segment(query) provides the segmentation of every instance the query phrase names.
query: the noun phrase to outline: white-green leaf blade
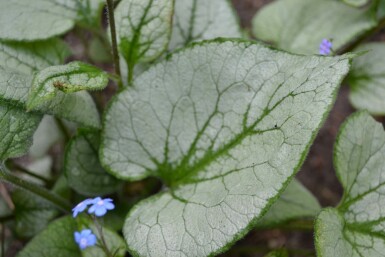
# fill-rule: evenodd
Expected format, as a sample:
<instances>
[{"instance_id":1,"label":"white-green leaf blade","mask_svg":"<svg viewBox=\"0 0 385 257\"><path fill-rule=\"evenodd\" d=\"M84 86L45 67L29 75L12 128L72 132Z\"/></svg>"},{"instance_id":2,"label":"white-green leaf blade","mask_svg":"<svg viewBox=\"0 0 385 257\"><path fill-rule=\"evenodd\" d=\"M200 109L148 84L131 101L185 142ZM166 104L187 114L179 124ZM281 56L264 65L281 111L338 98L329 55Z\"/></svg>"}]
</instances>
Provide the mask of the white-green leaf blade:
<instances>
[{"instance_id":1,"label":"white-green leaf blade","mask_svg":"<svg viewBox=\"0 0 385 257\"><path fill-rule=\"evenodd\" d=\"M13 69L26 74L31 74L47 67L64 63L65 59L70 55L70 51L67 45L62 41L58 39L50 39L50 40L34 42L0 42L0 61L1 65L11 69Z\"/></svg>"},{"instance_id":2,"label":"white-green leaf blade","mask_svg":"<svg viewBox=\"0 0 385 257\"><path fill-rule=\"evenodd\" d=\"M321 41L325 38L333 40L333 50L338 50L356 38L377 25L375 14L374 6L362 9L349 6L341 2L330 0L279 0L268 5L259 11L253 19L253 33L259 39L271 42L278 47L291 52L306 54L318 54Z\"/></svg>"},{"instance_id":3,"label":"white-green leaf blade","mask_svg":"<svg viewBox=\"0 0 385 257\"><path fill-rule=\"evenodd\" d=\"M29 113L25 113L25 111L17 107L13 107L2 104L0 106L0 160L4 161L9 158L19 157L27 152L29 148L32 144L32 137L41 119L41 115L37 114Z\"/></svg>"},{"instance_id":4,"label":"white-green leaf blade","mask_svg":"<svg viewBox=\"0 0 385 257\"><path fill-rule=\"evenodd\" d=\"M385 61L385 44L381 43L368 43L356 49L357 52L368 51L366 53L356 58L353 63L351 72L348 79L351 89L349 97L350 101L355 108L364 110L368 110L371 114L378 115L385 115L385 69L383 64Z\"/></svg>"},{"instance_id":5,"label":"white-green leaf blade","mask_svg":"<svg viewBox=\"0 0 385 257\"><path fill-rule=\"evenodd\" d=\"M65 158L64 171L66 175L69 186L79 193L84 195L99 196L112 193L116 191L120 184L118 180L113 177L102 168L99 162L98 156L99 142L99 136L96 134L88 134L82 134L72 139L67 146Z\"/></svg>"},{"instance_id":6,"label":"white-green leaf blade","mask_svg":"<svg viewBox=\"0 0 385 257\"><path fill-rule=\"evenodd\" d=\"M183 47L192 42L197 41L212 39L219 37L236 38L241 38L242 34L236 13L229 0L177 0L175 3L175 10L172 35L169 49L173 49Z\"/></svg>"},{"instance_id":7,"label":"white-green leaf blade","mask_svg":"<svg viewBox=\"0 0 385 257\"><path fill-rule=\"evenodd\" d=\"M162 177L170 189L137 204L129 214L124 227L124 234L131 252L139 256L170 256L174 255L207 256L223 250L246 233L277 196L289 179L298 170L317 131L332 103L339 84L349 69L349 58L345 56L332 58L296 56L270 49L260 44L233 40L226 41L220 40L201 43L176 53L168 59L149 69L134 81L134 87L121 92L113 101L105 116L100 156L102 163L112 174L123 179L136 180L152 175Z\"/></svg>"},{"instance_id":8,"label":"white-green leaf blade","mask_svg":"<svg viewBox=\"0 0 385 257\"><path fill-rule=\"evenodd\" d=\"M32 0L1 0L0 3L1 7L0 12L0 24L2 24L0 31L0 38L5 40L26 41L32 41L46 39L65 33L74 26L77 13L76 4L76 0Z\"/></svg>"},{"instance_id":9,"label":"white-green leaf blade","mask_svg":"<svg viewBox=\"0 0 385 257\"><path fill-rule=\"evenodd\" d=\"M100 90L105 88L108 83L108 74L96 67L82 62L75 61L64 65L51 66L38 72L34 77L27 102L27 108L30 110L36 109L44 103L54 98L60 90L65 93L70 93L88 90Z\"/></svg>"},{"instance_id":10,"label":"white-green leaf blade","mask_svg":"<svg viewBox=\"0 0 385 257\"><path fill-rule=\"evenodd\" d=\"M385 224L384 205L385 198L383 194L385 182L383 161L385 157L385 133L382 125L376 121L365 112L360 112L350 116L342 127L335 146L335 165L338 177L344 188L344 197L337 209L327 209L321 212L317 219L316 228L316 238L317 250L320 257L337 256L353 256L378 257L383 255L385 248L385 237L384 228Z\"/></svg>"},{"instance_id":11,"label":"white-green leaf blade","mask_svg":"<svg viewBox=\"0 0 385 257\"><path fill-rule=\"evenodd\" d=\"M137 63L152 61L162 54L167 48L171 34L174 0L123 0L118 6L115 13L116 26L119 42L119 48L120 52L125 59L130 69Z\"/></svg>"},{"instance_id":12,"label":"white-green leaf blade","mask_svg":"<svg viewBox=\"0 0 385 257\"><path fill-rule=\"evenodd\" d=\"M305 218L314 218L318 214L321 209L321 207L316 198L297 180L292 180L285 190L278 199L267 212L258 223L257 227L267 227L276 226L283 223L296 219Z\"/></svg>"}]
</instances>

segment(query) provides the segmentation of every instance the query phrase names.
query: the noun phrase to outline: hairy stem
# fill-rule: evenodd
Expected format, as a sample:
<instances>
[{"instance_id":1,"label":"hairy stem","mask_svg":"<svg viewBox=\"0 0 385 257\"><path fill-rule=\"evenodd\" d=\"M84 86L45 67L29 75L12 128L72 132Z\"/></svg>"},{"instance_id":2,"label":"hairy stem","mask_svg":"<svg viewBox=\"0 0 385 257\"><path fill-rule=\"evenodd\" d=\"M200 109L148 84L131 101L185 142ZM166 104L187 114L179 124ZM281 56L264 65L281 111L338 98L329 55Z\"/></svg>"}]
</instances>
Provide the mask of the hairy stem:
<instances>
[{"instance_id":1,"label":"hairy stem","mask_svg":"<svg viewBox=\"0 0 385 257\"><path fill-rule=\"evenodd\" d=\"M26 181L10 173L3 163L0 166L0 180L30 192L41 197L46 200L58 209L66 213L70 213L72 208L70 203L61 197L52 192L51 192L44 188L40 186Z\"/></svg>"},{"instance_id":2,"label":"hairy stem","mask_svg":"<svg viewBox=\"0 0 385 257\"><path fill-rule=\"evenodd\" d=\"M97 230L98 230L99 235L102 242L102 248L105 253L107 257L113 257L113 256L110 252L106 243L102 229L103 229L102 227L95 216L93 214L92 216L93 220Z\"/></svg>"},{"instance_id":3,"label":"hairy stem","mask_svg":"<svg viewBox=\"0 0 385 257\"><path fill-rule=\"evenodd\" d=\"M107 9L109 22L111 34L112 47L112 51L114 64L115 72L119 78L118 84L119 88L123 87L121 78L120 67L118 50L117 43L116 29L115 25L114 10L114 1L112 0L106 0L107 4Z\"/></svg>"}]
</instances>

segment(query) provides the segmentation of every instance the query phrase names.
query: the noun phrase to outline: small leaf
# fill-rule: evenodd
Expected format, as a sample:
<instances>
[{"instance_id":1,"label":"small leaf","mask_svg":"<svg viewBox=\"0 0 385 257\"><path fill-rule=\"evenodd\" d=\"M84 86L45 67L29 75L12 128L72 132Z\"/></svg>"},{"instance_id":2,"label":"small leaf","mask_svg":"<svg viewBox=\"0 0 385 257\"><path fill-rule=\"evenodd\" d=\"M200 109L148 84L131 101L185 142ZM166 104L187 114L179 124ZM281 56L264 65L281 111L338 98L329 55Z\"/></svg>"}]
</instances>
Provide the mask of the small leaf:
<instances>
[{"instance_id":1,"label":"small leaf","mask_svg":"<svg viewBox=\"0 0 385 257\"><path fill-rule=\"evenodd\" d=\"M88 64L76 61L77 62L72 62L65 65L52 66L38 72L34 77L27 103L28 110L35 109L43 103L54 98L58 91L69 93L86 90L100 90L106 87L108 83L108 75L100 69Z\"/></svg>"},{"instance_id":2,"label":"small leaf","mask_svg":"<svg viewBox=\"0 0 385 257\"><path fill-rule=\"evenodd\" d=\"M349 6L344 3L332 0L279 0L268 5L259 11L253 20L253 31L255 36L259 39L270 42L279 47L288 51L305 54L318 54L321 41L325 38L332 39L334 52L338 50L356 38L377 25L377 20L374 13L374 0L370 7L362 9Z\"/></svg>"},{"instance_id":3,"label":"small leaf","mask_svg":"<svg viewBox=\"0 0 385 257\"><path fill-rule=\"evenodd\" d=\"M31 237L35 235L44 229L54 217L58 215L58 211L52 208L52 205L43 199L39 197L34 195L29 192L21 190L17 190L12 193L12 199L15 204L15 231L19 237Z\"/></svg>"},{"instance_id":4,"label":"small leaf","mask_svg":"<svg viewBox=\"0 0 385 257\"><path fill-rule=\"evenodd\" d=\"M31 84L32 76L35 72L53 65L57 65L63 62L68 55L68 48L62 41L55 39L32 43L20 43L10 42L8 43L0 42L0 101L12 104L24 109ZM81 92L74 94L66 94L59 92L57 97L40 108L39 112L51 114L70 120L91 128L99 128L100 124L99 115L94 102L89 94L85 92Z\"/></svg>"},{"instance_id":5,"label":"small leaf","mask_svg":"<svg viewBox=\"0 0 385 257\"><path fill-rule=\"evenodd\" d=\"M317 200L301 183L294 179L288 186L277 201L273 205L258 223L257 227L269 227L276 226L283 223L296 219L301 218L312 218L316 216L319 212L322 209Z\"/></svg>"},{"instance_id":6,"label":"small leaf","mask_svg":"<svg viewBox=\"0 0 385 257\"><path fill-rule=\"evenodd\" d=\"M41 119L41 115L35 114L26 113L22 110L17 107L13 107L2 104L0 104L0 160L4 161L9 158L19 157L27 152L32 143L32 137Z\"/></svg>"},{"instance_id":7,"label":"small leaf","mask_svg":"<svg viewBox=\"0 0 385 257\"><path fill-rule=\"evenodd\" d=\"M69 185L77 192L84 195L97 196L108 194L115 192L120 185L119 181L106 172L101 166L98 159L99 137L97 134L84 134L74 137L68 144L66 151L64 169Z\"/></svg>"},{"instance_id":8,"label":"small leaf","mask_svg":"<svg viewBox=\"0 0 385 257\"><path fill-rule=\"evenodd\" d=\"M241 31L237 17L230 2L226 0L177 0L175 3L175 10L172 35L170 45L170 49L173 49L183 47L192 42L217 38L217 37L238 38L242 37Z\"/></svg>"},{"instance_id":9,"label":"small leaf","mask_svg":"<svg viewBox=\"0 0 385 257\"><path fill-rule=\"evenodd\" d=\"M136 63L152 61L162 54L167 48L169 42L171 31L174 0L124 0L116 7L115 16L117 31L119 42L119 50L127 63L131 73L133 72L133 68Z\"/></svg>"},{"instance_id":10,"label":"small leaf","mask_svg":"<svg viewBox=\"0 0 385 257\"><path fill-rule=\"evenodd\" d=\"M135 256L161 256L178 255L199 257L219 253L248 232L268 206L273 202L289 179L297 172L318 129L330 108L339 85L349 69L349 56L334 57L298 56L274 50L257 43L238 40L213 40L194 45L178 52L151 68L136 79L131 87L123 91L115 97L105 115L100 156L105 168L120 179L138 180L148 176L159 176L167 186L163 191L137 204L128 214L123 231L131 253Z\"/></svg>"},{"instance_id":11,"label":"small leaf","mask_svg":"<svg viewBox=\"0 0 385 257\"><path fill-rule=\"evenodd\" d=\"M351 73L349 74L348 81L351 88L350 95L350 100L353 106L358 109L367 109L371 114L378 115L385 115L385 68L383 64L385 61L385 44L381 43L368 43L356 49L356 51L368 51L368 52L356 58L353 63Z\"/></svg>"},{"instance_id":12,"label":"small leaf","mask_svg":"<svg viewBox=\"0 0 385 257\"><path fill-rule=\"evenodd\" d=\"M383 203L385 199L384 193L385 187L385 181L383 161L385 157L385 133L382 124L377 122L365 112L359 112L349 117L342 126L335 145L334 162L337 175L344 189L343 199L336 209L329 208L322 211L319 215L316 222L316 246L319 257L351 256L382 257L385 250L385 207Z\"/></svg>"},{"instance_id":13,"label":"small leaf","mask_svg":"<svg viewBox=\"0 0 385 257\"><path fill-rule=\"evenodd\" d=\"M69 30L74 26L77 13L76 6L77 1L43 0L0 0L1 7L0 10L0 24L2 24L0 31L0 39L23 41L32 41L41 39L45 39L62 34Z\"/></svg>"},{"instance_id":14,"label":"small leaf","mask_svg":"<svg viewBox=\"0 0 385 257\"><path fill-rule=\"evenodd\" d=\"M0 42L0 64L8 68L14 69L20 72L31 75L35 72L50 66L61 64L70 55L70 51L67 45L62 41L58 39L52 39L44 41L32 42L27 43L23 42Z\"/></svg>"},{"instance_id":15,"label":"small leaf","mask_svg":"<svg viewBox=\"0 0 385 257\"><path fill-rule=\"evenodd\" d=\"M56 97L39 108L38 112L42 113L53 114L58 116L78 123L91 128L99 128L100 126L99 113L90 95L86 92L78 92L74 94L66 94L60 91L59 90ZM32 76L24 74L12 69L6 68L0 65L0 102L6 103L24 109L27 101L27 96L30 89L32 78Z\"/></svg>"}]
</instances>

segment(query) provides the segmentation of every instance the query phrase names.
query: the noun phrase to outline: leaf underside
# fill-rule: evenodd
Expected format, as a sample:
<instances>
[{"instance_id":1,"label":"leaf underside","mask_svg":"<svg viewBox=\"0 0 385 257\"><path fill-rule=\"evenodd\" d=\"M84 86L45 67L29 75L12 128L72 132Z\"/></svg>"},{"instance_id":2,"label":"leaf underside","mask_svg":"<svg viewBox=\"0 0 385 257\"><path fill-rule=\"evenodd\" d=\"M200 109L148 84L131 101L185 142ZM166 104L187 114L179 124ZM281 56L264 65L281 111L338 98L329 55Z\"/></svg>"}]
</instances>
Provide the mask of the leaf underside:
<instances>
[{"instance_id":1,"label":"leaf underside","mask_svg":"<svg viewBox=\"0 0 385 257\"><path fill-rule=\"evenodd\" d=\"M331 39L333 43L333 50L337 51L355 38L374 27L377 23L373 6L362 9L352 7L339 1L329 0L280 0L272 3L261 9L253 19L253 33L259 39L270 42L282 49L295 53L308 54L318 54L320 42L324 39Z\"/></svg>"},{"instance_id":2,"label":"leaf underside","mask_svg":"<svg viewBox=\"0 0 385 257\"><path fill-rule=\"evenodd\" d=\"M349 58L345 56L332 58L296 56L270 49L260 44L235 40L216 40L197 44L175 54L167 60L155 65L134 81L134 87L121 92L113 101L105 116L100 156L103 166L116 176L124 179L137 180L152 175L160 177L168 185L168 189L137 204L129 214L123 229L130 251L136 256L208 256L224 250L233 242L243 236L266 210L299 168L316 133L332 103L339 84L349 70Z\"/></svg>"},{"instance_id":3,"label":"leaf underside","mask_svg":"<svg viewBox=\"0 0 385 257\"><path fill-rule=\"evenodd\" d=\"M362 257L377 257L384 256L385 248L385 215L384 198L385 181L383 161L385 157L385 133L381 124L377 122L365 112L360 112L350 116L342 127L335 146L335 166L338 177L344 188L344 198L336 209L329 208L322 211L317 218L316 227L316 246L319 257L343 256Z\"/></svg>"}]
</instances>

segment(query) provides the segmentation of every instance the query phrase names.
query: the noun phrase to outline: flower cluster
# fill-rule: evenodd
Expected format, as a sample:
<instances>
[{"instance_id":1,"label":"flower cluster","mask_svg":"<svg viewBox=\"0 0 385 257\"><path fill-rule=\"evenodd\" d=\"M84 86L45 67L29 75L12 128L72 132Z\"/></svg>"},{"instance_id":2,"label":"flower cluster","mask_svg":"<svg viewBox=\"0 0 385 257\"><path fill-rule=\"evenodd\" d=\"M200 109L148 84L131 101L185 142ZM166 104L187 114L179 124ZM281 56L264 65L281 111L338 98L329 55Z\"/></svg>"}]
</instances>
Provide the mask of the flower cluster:
<instances>
[{"instance_id":1,"label":"flower cluster","mask_svg":"<svg viewBox=\"0 0 385 257\"><path fill-rule=\"evenodd\" d=\"M329 55L332 51L332 47L333 45L331 41L327 39L323 39L319 47L319 51L320 55Z\"/></svg>"},{"instance_id":2,"label":"flower cluster","mask_svg":"<svg viewBox=\"0 0 385 257\"><path fill-rule=\"evenodd\" d=\"M112 202L113 200L109 198L102 199L101 197L97 197L93 199L87 199L81 202L72 209L74 218L80 213L84 211L89 207L88 212L90 214L94 214L94 215L99 217L103 216L108 212L106 211L111 210L115 208L115 206Z\"/></svg>"},{"instance_id":3,"label":"flower cluster","mask_svg":"<svg viewBox=\"0 0 385 257\"><path fill-rule=\"evenodd\" d=\"M108 198L102 199L101 197L97 197L93 199L87 199L83 201L78 204L72 209L74 219L80 213L84 211L88 208L88 213L94 215L98 217L104 216L108 210L111 210L115 208L115 206L112 199ZM79 232L74 232L74 237L75 241L79 246L82 251L88 247L96 245L97 241L96 235L92 233L91 229L84 229ZM100 226L95 220L96 226ZM104 235L99 235L102 236Z\"/></svg>"}]
</instances>

